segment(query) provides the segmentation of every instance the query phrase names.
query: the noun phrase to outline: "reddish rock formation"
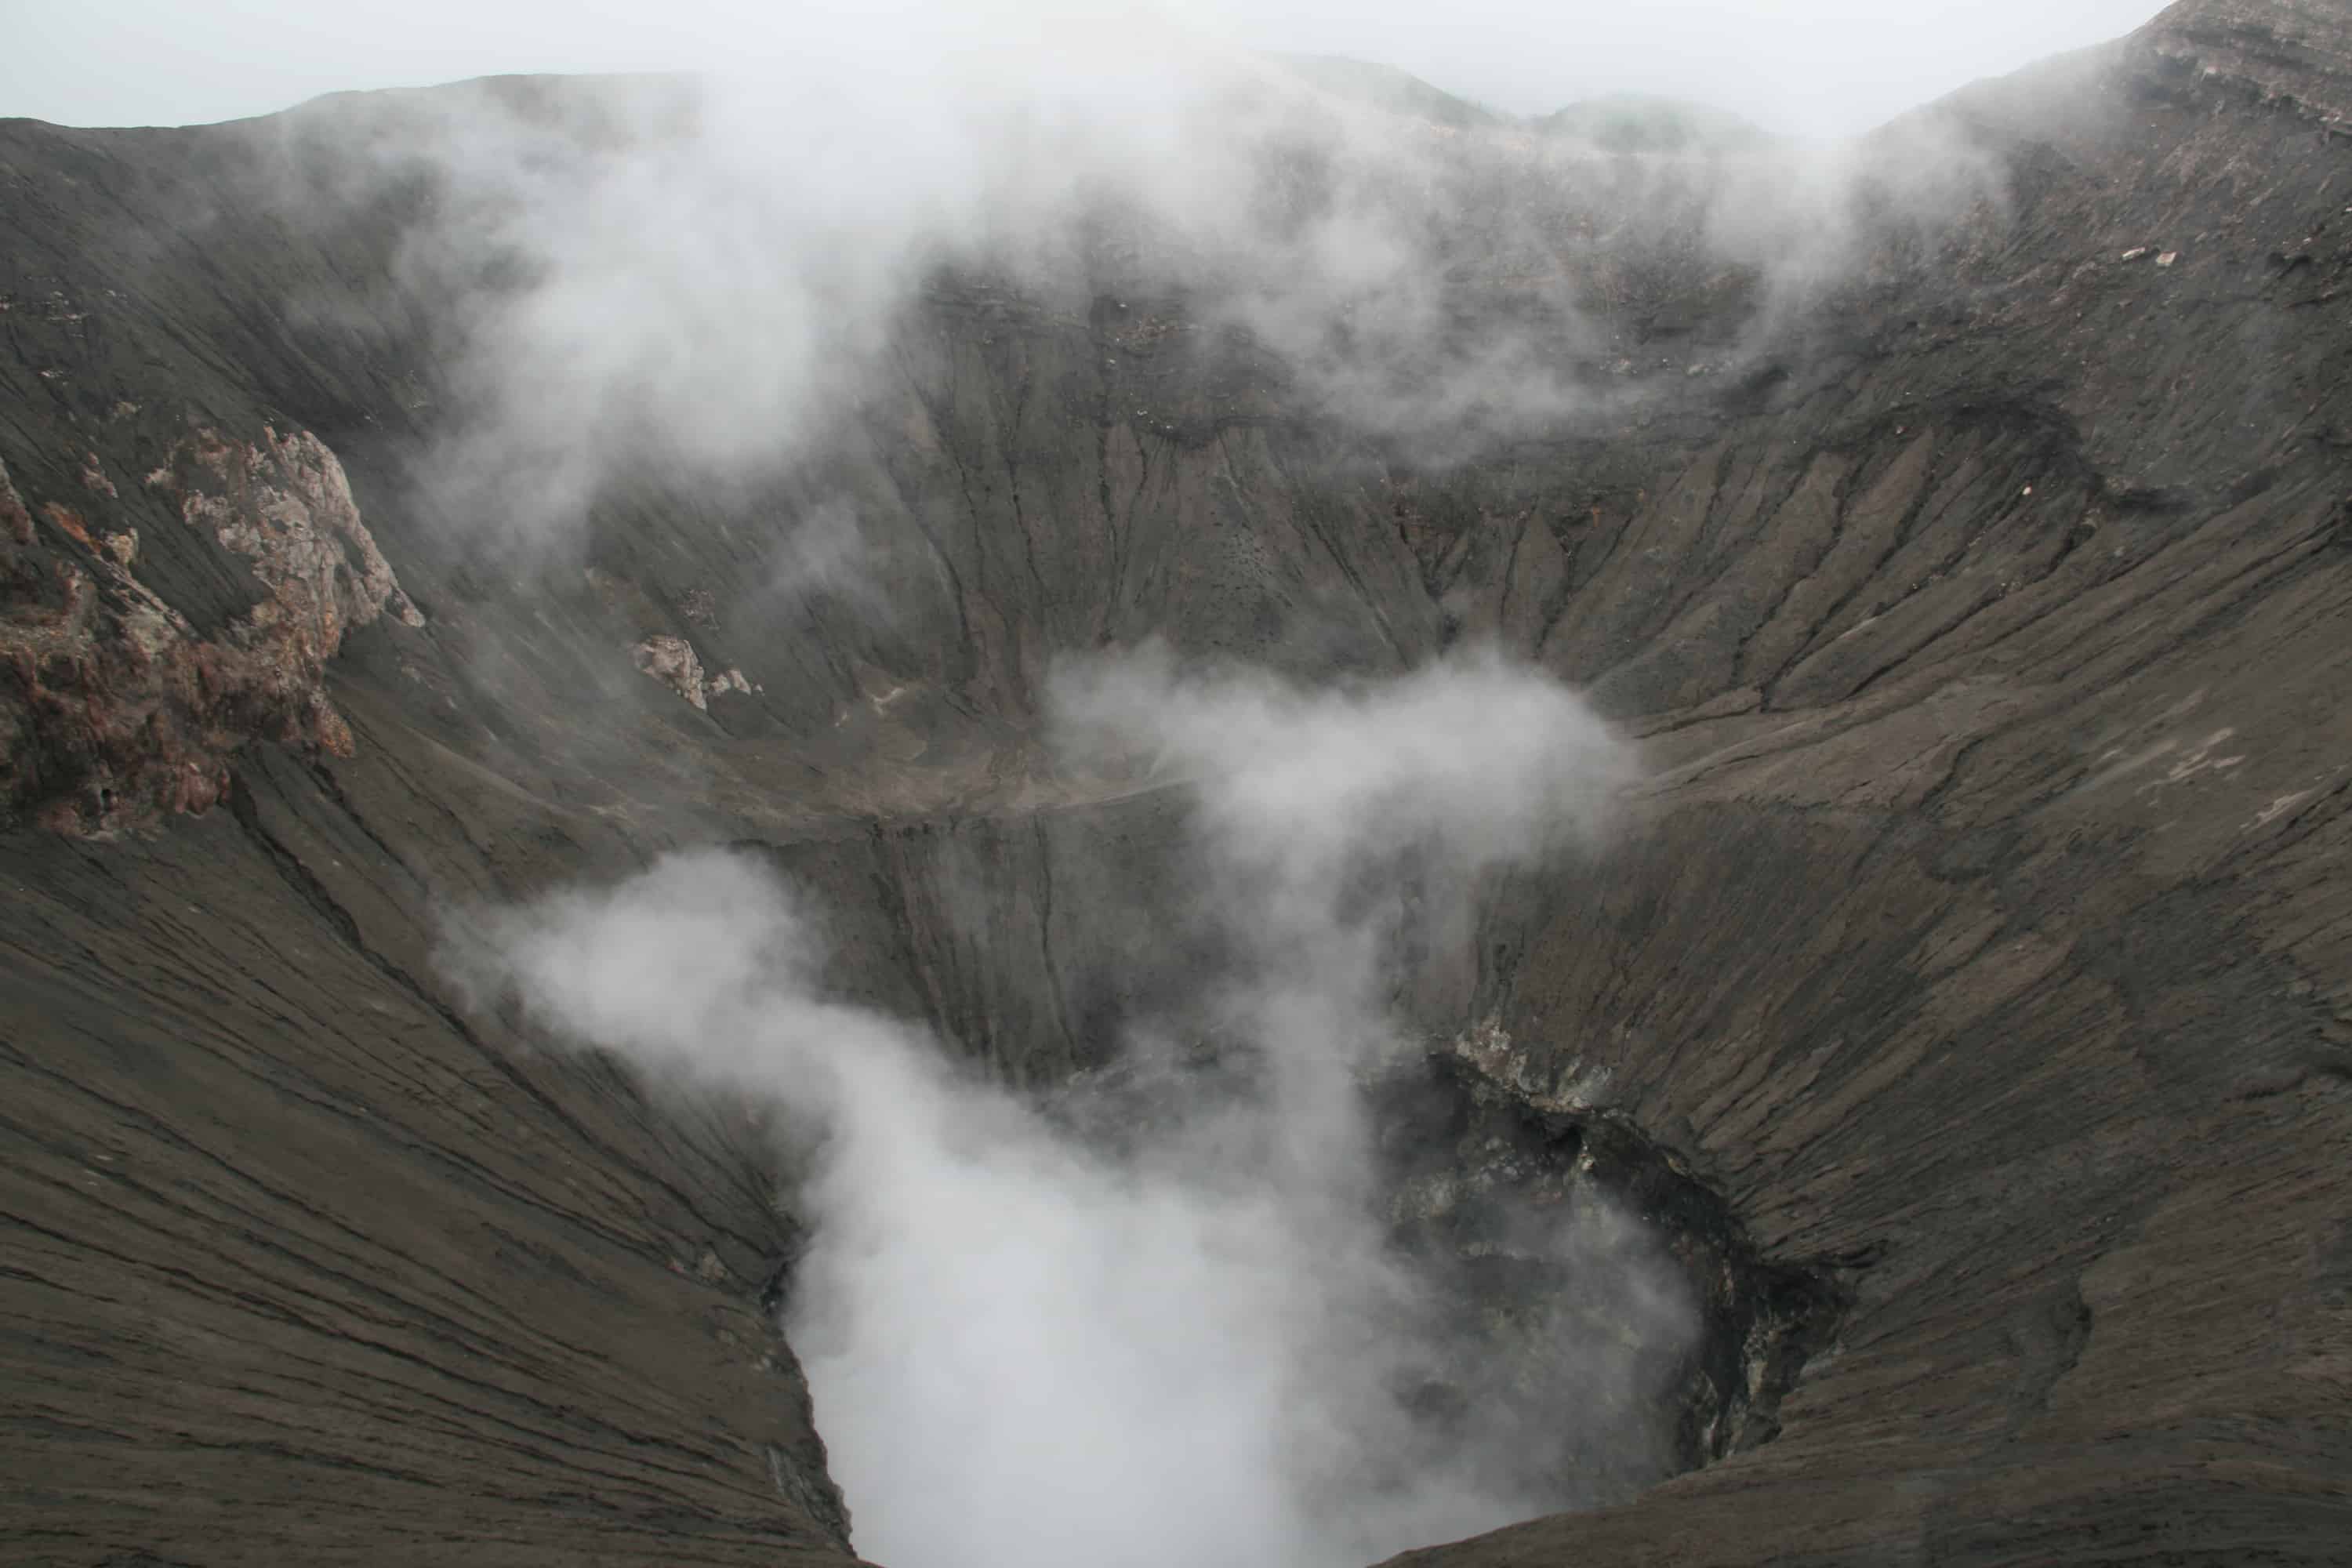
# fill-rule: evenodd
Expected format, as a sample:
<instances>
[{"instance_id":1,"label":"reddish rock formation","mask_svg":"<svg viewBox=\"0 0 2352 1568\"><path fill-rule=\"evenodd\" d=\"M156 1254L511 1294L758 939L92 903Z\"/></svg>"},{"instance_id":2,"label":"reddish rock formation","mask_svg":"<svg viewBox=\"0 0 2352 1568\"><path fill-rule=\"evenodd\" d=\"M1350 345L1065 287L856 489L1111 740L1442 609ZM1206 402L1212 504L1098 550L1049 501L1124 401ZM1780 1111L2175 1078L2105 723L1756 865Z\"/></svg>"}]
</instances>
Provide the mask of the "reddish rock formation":
<instances>
[{"instance_id":1,"label":"reddish rock formation","mask_svg":"<svg viewBox=\"0 0 2352 1568\"><path fill-rule=\"evenodd\" d=\"M236 442L205 427L178 444L145 484L216 549L243 558L265 593L215 637L201 637L190 618L137 574L138 530L103 528L58 500L39 508L52 537L45 542L17 489L0 469L0 661L14 700L0 708L0 798L7 814L71 833L107 832L215 805L228 787L228 757L253 737L348 757L355 741L322 689L324 668L349 630L388 614L411 627L423 625L361 519L340 462L312 434L264 428L260 443ZM100 502L121 503L91 455L80 472Z\"/></svg>"}]
</instances>

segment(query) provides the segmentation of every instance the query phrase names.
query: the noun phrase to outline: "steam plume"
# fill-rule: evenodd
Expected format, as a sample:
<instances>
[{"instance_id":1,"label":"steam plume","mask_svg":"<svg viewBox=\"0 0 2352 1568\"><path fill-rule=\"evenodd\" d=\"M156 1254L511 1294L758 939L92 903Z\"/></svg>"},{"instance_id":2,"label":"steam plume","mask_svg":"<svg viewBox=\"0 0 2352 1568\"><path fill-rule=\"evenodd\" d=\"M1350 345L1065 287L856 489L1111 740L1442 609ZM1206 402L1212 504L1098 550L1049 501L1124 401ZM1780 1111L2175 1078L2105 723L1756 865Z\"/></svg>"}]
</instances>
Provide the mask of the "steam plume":
<instances>
[{"instance_id":1,"label":"steam plume","mask_svg":"<svg viewBox=\"0 0 2352 1568\"><path fill-rule=\"evenodd\" d=\"M917 1027L818 992L821 916L751 860L719 852L677 856L615 887L564 891L483 919L464 963L477 986L510 990L551 1030L636 1061L655 1081L716 1087L781 1105L809 1173L792 1198L814 1227L793 1286L789 1324L865 1553L901 1568L1221 1562L1315 1565L1356 1563L1578 1500L1572 1479L1531 1478L1513 1458L1533 1426L1591 1421L1591 1413L1496 1401L1443 1436L1423 1429L1407 1395L1448 1361L1452 1330L1385 1244L1360 1082L1400 1043L1381 971L1400 928L1464 897L1481 870L1542 858L1597 831L1628 762L1578 700L1536 674L1486 658L1460 659L1347 693L1311 693L1244 672L1182 673L1162 654L1072 667L1056 684L1057 733L1073 765L1143 761L1193 793L1202 886L1252 961L1214 981L1203 1016L1245 1062L1239 1093L1205 1096L1113 1151L969 1074ZM1633 1338L1670 1341L1687 1331L1685 1306L1621 1229L1601 1240L1632 1279ZM1580 1350L1604 1373L1620 1346Z\"/></svg>"},{"instance_id":2,"label":"steam plume","mask_svg":"<svg viewBox=\"0 0 2352 1568\"><path fill-rule=\"evenodd\" d=\"M551 88L500 83L295 118L290 136L369 142L384 182L422 181L434 192L405 235L401 288L458 342L442 444L419 468L446 510L520 541L567 539L608 481L656 462L713 480L759 480L807 458L860 405L898 389L912 304L945 273L1002 285L1076 317L1097 292L1181 295L1196 331L1244 330L1286 365L1299 397L1330 417L1442 461L1654 395L1612 371L1628 351L1596 317L1622 312L1629 293L1756 289L1764 331L1861 263L1876 236L1927 232L2000 195L1990 163L1941 121L1826 151L1760 137L1635 152L1495 116L1451 124L1145 18L1066 22L1041 46L1035 16L923 6L905 27L835 27L793 49L751 50L728 78L614 79ZM298 191L305 210L370 196L339 159L326 183Z\"/></svg>"}]
</instances>

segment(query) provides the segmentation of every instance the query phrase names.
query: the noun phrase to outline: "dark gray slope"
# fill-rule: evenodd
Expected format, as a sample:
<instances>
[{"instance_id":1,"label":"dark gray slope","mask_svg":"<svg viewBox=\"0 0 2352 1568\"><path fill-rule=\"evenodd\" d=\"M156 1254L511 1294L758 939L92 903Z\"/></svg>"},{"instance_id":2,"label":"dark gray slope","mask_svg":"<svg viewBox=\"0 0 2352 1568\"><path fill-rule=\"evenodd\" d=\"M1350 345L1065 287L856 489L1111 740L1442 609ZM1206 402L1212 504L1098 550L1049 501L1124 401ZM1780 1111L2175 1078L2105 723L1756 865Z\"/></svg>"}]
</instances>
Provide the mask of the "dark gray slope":
<instances>
[{"instance_id":1,"label":"dark gray slope","mask_svg":"<svg viewBox=\"0 0 2352 1568\"><path fill-rule=\"evenodd\" d=\"M1152 633L1309 670L1391 668L1484 634L1591 688L1647 742L1654 786L1601 875L1501 889L1477 946L1417 975L1408 1004L1434 1030L1492 1023L1530 1100L1622 1112L1725 1194L1769 1258L1832 1269L1855 1306L1780 1410L1781 1436L1605 1514L1550 1520L1423 1555L1428 1563L2335 1563L2352 1536L2352 1036L2347 1036L2352 525L2352 12L2317 0L2191 0L2134 40L1955 100L1999 146L2012 198L1935 263L1892 251L1762 362L1717 376L1720 279L1617 327L1684 390L1670 405L1428 472L1324 422L1279 372L1160 331L1178 307L1124 296L1075 308L943 286L903 365L821 477L901 532L887 627L824 609L765 620L725 599L758 559L721 502L655 482L593 545L606 586L502 578L454 553L402 480L437 392L436 325L379 285L395 212L299 232L236 196L244 142L226 132L84 132L0 125L0 447L24 523L0 500L9 739L0 1110L17 1152L0 1173L0 1515L26 1561L717 1562L824 1552L831 1521L797 1373L757 1321L761 1273L787 1247L750 1135L456 1015L429 958L436 900L519 891L709 839L763 842L845 912L844 986L940 1021L1013 1078L1056 1078L1118 1011L1118 933L1089 921L1087 879L1161 852L1163 807L1095 804L1034 758L1034 691L1053 651ZM182 521L146 473L207 494L194 425L215 430L256 484L296 491L316 479L263 426L322 440L420 624L366 583L335 588L332 646L259 636L249 605L323 609ZM674 634L764 687L695 710L629 667L625 644ZM159 656L129 656L142 590L108 568L104 536L136 526L135 579L185 617ZM338 323L288 325L269 306L301 286L369 300ZM572 721L587 686L625 696L592 731Z\"/></svg>"}]
</instances>

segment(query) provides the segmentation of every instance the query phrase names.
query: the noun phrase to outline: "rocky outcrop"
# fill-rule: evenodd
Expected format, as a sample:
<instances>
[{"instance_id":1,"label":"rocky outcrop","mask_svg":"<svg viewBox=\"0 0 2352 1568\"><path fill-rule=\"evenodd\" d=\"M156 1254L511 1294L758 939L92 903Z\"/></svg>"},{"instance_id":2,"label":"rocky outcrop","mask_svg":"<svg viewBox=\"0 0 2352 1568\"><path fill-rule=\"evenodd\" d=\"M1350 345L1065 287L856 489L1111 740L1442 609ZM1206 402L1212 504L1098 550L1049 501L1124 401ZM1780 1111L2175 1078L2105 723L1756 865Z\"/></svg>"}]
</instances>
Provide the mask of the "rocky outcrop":
<instances>
[{"instance_id":1,"label":"rocky outcrop","mask_svg":"<svg viewBox=\"0 0 2352 1568\"><path fill-rule=\"evenodd\" d=\"M146 488L177 500L179 514L188 526L208 531L221 547L248 559L269 596L247 616L257 634L284 626L321 661L333 653L345 631L388 613L411 628L425 624L404 594L361 519L341 463L314 435L299 431L284 437L265 426L259 445L229 441L207 427L170 450L164 464L145 476Z\"/></svg>"},{"instance_id":2,"label":"rocky outcrop","mask_svg":"<svg viewBox=\"0 0 2352 1568\"><path fill-rule=\"evenodd\" d=\"M2138 40L2168 82L2183 83L2200 90L2227 92L2252 105L2308 116L2330 136L2352 137L2352 86L2343 75L2346 22L2342 7L2327 0L2187 0L2174 6Z\"/></svg>"},{"instance_id":3,"label":"rocky outcrop","mask_svg":"<svg viewBox=\"0 0 2352 1568\"><path fill-rule=\"evenodd\" d=\"M707 710L710 700L729 691L749 695L755 689L740 669L730 668L707 675L693 645L683 637L654 633L631 647L630 653L637 669L665 684L698 710Z\"/></svg>"},{"instance_id":4,"label":"rocky outcrop","mask_svg":"<svg viewBox=\"0 0 2352 1568\"><path fill-rule=\"evenodd\" d=\"M230 757L255 738L341 757L352 754L353 737L324 690L325 668L348 631L388 614L410 627L423 625L361 519L340 462L313 435L263 429L258 443L234 442L205 427L175 445L144 484L212 547L246 561L262 596L211 637L140 577L138 529L114 525L121 498L89 453L83 497L42 504L38 529L14 487L0 479L0 521L11 529L0 566L0 652L13 689L0 758L0 785L10 811L67 832L105 832L210 808L228 791Z\"/></svg>"}]
</instances>

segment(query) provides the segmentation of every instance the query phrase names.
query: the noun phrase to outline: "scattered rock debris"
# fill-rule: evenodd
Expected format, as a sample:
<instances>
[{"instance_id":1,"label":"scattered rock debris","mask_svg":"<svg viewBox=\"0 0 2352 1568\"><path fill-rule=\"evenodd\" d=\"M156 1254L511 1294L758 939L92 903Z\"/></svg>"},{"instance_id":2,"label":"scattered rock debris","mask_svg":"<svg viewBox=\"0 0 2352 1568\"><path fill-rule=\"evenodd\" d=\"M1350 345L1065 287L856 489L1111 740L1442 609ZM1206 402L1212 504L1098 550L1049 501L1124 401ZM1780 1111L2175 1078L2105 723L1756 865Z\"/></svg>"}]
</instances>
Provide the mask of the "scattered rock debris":
<instances>
[{"instance_id":1,"label":"scattered rock debris","mask_svg":"<svg viewBox=\"0 0 2352 1568\"><path fill-rule=\"evenodd\" d=\"M648 635L629 648L637 669L667 685L698 710L707 710L709 700L728 691L747 694L761 689L734 667L707 675L699 656L688 638L667 634Z\"/></svg>"}]
</instances>

